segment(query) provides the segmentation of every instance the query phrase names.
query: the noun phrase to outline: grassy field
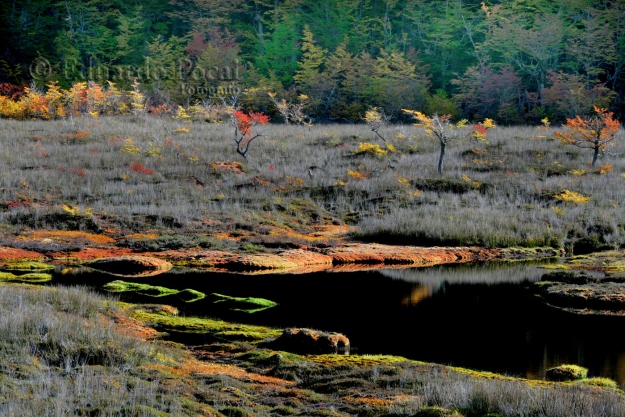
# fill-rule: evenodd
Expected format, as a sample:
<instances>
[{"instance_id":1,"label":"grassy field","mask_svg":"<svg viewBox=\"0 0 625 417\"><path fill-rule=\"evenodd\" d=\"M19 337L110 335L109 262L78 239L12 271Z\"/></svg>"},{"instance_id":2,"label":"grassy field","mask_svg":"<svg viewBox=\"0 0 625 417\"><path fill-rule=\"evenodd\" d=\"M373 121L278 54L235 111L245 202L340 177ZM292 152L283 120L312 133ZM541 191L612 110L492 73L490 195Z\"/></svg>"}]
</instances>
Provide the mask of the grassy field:
<instances>
[{"instance_id":1,"label":"grassy field","mask_svg":"<svg viewBox=\"0 0 625 417\"><path fill-rule=\"evenodd\" d=\"M272 228L305 232L322 225L347 225L353 238L365 241L419 245L478 245L491 247L532 246L565 247L580 252L618 247L625 242L625 221L622 210L625 196L625 163L621 147L609 148L592 170L589 163L593 151L564 145L554 138L554 131L530 127L498 127L488 132L489 145L464 138L448 145L443 175L437 173L439 143L412 125L387 126L380 130L392 150L365 125L263 126L258 129L267 136L252 142L247 160L236 154L231 126L196 121L185 123L169 118L143 117L80 118L73 121L0 121L1 148L0 153L0 220L4 244L25 229L48 228L104 232L117 239L119 245L157 249L196 246L219 248L233 243L220 237L246 231L245 250L260 251L285 244L271 237ZM160 240L124 239L128 234L154 232ZM30 249L46 249L44 242ZM615 142L623 143L623 130Z\"/></svg>"},{"instance_id":2,"label":"grassy field","mask_svg":"<svg viewBox=\"0 0 625 417\"><path fill-rule=\"evenodd\" d=\"M213 320L177 317L173 308L167 306L122 304L80 288L64 288L0 285L0 413L4 416L131 416L135 417L194 416L269 416L292 415L323 416L545 416L555 417L588 416L622 416L625 412L623 392L614 387L614 382L600 378L563 383L525 380L385 356L346 356L336 355L304 356L258 348L258 342L267 335L280 334L278 330L239 325L234 332L231 324ZM185 328L202 327L210 344L195 347L190 351L178 344L158 340L156 332L132 318L146 318L155 325ZM224 333L229 335L227 342L219 339Z\"/></svg>"}]
</instances>

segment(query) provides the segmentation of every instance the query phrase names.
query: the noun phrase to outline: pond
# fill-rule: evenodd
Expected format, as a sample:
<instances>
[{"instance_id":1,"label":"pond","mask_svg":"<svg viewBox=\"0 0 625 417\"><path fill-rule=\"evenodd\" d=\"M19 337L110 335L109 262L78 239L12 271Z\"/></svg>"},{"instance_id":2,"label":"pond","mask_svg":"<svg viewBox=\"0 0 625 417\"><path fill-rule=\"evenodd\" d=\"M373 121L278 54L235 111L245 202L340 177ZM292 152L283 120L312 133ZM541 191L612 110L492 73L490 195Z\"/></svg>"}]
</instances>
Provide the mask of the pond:
<instances>
[{"instance_id":1,"label":"pond","mask_svg":"<svg viewBox=\"0 0 625 417\"><path fill-rule=\"evenodd\" d=\"M562 364L577 364L589 368L591 376L604 376L625 384L625 340L620 332L625 320L621 318L579 316L552 309L541 304L527 289L531 283L539 280L544 271L535 266L520 263L510 264L487 263L423 268L376 270L365 272L325 272L296 275L284 274L249 275L176 270L138 281L180 290L190 288L209 294L216 293L240 297L260 297L278 302L278 306L253 314L218 309L207 299L188 304L176 302L176 298L121 297L130 301L174 304L185 314L280 327L308 327L343 333L351 339L352 353L397 355L412 359L530 378L543 378L548 368ZM105 283L118 278L103 274L87 273L75 275L64 275L57 273L53 282L65 285L86 285L99 288ZM191 342L202 343L201 336L193 336Z\"/></svg>"}]
</instances>

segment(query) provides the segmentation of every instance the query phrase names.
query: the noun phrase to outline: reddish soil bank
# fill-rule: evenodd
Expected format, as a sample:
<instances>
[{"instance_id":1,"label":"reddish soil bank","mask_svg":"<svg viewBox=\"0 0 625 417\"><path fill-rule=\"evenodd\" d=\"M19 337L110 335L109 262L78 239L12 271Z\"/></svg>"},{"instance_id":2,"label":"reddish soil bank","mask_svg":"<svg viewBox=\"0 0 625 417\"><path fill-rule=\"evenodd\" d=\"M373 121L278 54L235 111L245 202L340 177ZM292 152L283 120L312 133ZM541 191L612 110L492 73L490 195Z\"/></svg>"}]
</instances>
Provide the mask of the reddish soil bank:
<instances>
[{"instance_id":1,"label":"reddish soil bank","mask_svg":"<svg viewBox=\"0 0 625 417\"><path fill-rule=\"evenodd\" d=\"M218 271L234 271L252 273L272 273L276 272L305 273L326 270L367 270L381 268L399 268L428 266L440 264L508 259L519 257L514 252L473 247L434 247L430 248L373 244L364 244L351 243L329 249L308 248L302 249L292 249L274 253L239 254L231 252L197 249L185 249L156 252L133 252L129 249L122 249L111 246L90 247L75 251L41 253L5 247L0 247L0 263L15 262L21 260L45 259L59 264L81 264L99 269L106 269L92 261L106 259L112 266L118 261L121 266L130 255L134 258L149 257L156 263L160 260L169 262L175 266L200 268ZM154 274L164 272L169 268L156 268L149 262L145 269ZM540 257L556 256L556 251L538 255ZM140 268L140 262L135 267Z\"/></svg>"},{"instance_id":2,"label":"reddish soil bank","mask_svg":"<svg viewBox=\"0 0 625 417\"><path fill-rule=\"evenodd\" d=\"M436 264L492 260L501 258L501 250L463 247L453 248L428 248L371 244L350 244L329 249L319 249L313 248L285 250L277 253L238 254L230 252L197 249L175 250L151 253L144 253L140 255L157 257L168 261L175 265L228 271L271 272L279 271L298 272L311 272L332 269L372 269L386 267L428 266ZM77 255L76 259L84 259L83 255Z\"/></svg>"},{"instance_id":3,"label":"reddish soil bank","mask_svg":"<svg viewBox=\"0 0 625 417\"><path fill-rule=\"evenodd\" d=\"M119 259L118 264L127 269L122 260L129 256L143 256L152 259L166 261L176 266L210 269L218 271L236 271L250 273L286 272L301 273L325 270L350 270L428 266L437 264L524 258L546 258L561 255L559 251L552 249L491 249L475 247L431 247L401 246L352 242L347 240L345 227L326 227L309 234L280 235L281 241L288 242L290 237L299 243L291 245L297 249L278 250L272 253L243 253L197 248L147 252L135 251L115 246L118 239L107 235L73 231L52 231L44 230L24 231L8 246L38 248L34 251L0 246L0 263L14 262L20 260L44 260L60 264L82 264L99 269L91 261L110 258ZM146 264L146 271L163 271L167 269ZM134 236L134 238L156 238L158 234L150 235ZM68 248L82 248L58 251L57 246Z\"/></svg>"}]
</instances>

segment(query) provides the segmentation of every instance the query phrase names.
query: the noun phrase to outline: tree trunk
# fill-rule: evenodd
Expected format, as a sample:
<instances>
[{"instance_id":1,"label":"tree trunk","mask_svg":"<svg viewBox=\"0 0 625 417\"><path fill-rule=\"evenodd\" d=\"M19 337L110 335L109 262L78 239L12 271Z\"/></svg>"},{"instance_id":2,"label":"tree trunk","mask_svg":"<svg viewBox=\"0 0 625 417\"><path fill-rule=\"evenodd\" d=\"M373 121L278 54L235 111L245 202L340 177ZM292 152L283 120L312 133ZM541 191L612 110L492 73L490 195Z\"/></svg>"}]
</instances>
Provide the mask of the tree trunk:
<instances>
[{"instance_id":1,"label":"tree trunk","mask_svg":"<svg viewBox=\"0 0 625 417\"><path fill-rule=\"evenodd\" d=\"M441 144L440 157L439 156L438 171L440 173L442 173L443 169L443 163L445 154L446 144L445 142L441 141L440 144Z\"/></svg>"},{"instance_id":2,"label":"tree trunk","mask_svg":"<svg viewBox=\"0 0 625 417\"><path fill-rule=\"evenodd\" d=\"M594 167L596 162L597 161L600 149L599 146L595 146L594 149L594 156L592 162L592 167Z\"/></svg>"},{"instance_id":3,"label":"tree trunk","mask_svg":"<svg viewBox=\"0 0 625 417\"><path fill-rule=\"evenodd\" d=\"M254 18L257 22L257 34L259 41L260 50L259 52L262 57L265 53L265 42L264 27L262 21L262 16L259 11L257 5L257 9Z\"/></svg>"}]
</instances>

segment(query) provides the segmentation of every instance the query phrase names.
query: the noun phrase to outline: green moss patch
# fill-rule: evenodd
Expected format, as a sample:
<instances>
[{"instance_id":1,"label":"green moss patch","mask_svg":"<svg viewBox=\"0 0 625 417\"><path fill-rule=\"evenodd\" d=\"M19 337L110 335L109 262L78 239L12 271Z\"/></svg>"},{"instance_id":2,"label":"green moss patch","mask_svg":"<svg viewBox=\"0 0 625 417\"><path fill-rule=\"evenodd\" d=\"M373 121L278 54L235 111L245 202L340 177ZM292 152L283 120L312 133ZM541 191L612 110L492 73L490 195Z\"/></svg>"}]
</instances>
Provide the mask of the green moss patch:
<instances>
[{"instance_id":1,"label":"green moss patch","mask_svg":"<svg viewBox=\"0 0 625 417\"><path fill-rule=\"evenodd\" d=\"M0 281L8 282L31 283L41 283L48 282L52 280L52 275L45 273L29 273L20 275L16 275L12 273L6 272L0 272Z\"/></svg>"},{"instance_id":2,"label":"green moss patch","mask_svg":"<svg viewBox=\"0 0 625 417\"><path fill-rule=\"evenodd\" d=\"M251 314L268 309L277 305L277 303L263 298L241 297L233 297L216 293L212 293L211 295L214 303L227 308L233 311L239 311Z\"/></svg>"},{"instance_id":3,"label":"green moss patch","mask_svg":"<svg viewBox=\"0 0 625 417\"><path fill-rule=\"evenodd\" d=\"M129 292L133 292L137 294L156 298L161 297L173 296L174 295L188 303L197 301L205 298L205 294L201 292L191 289L177 290L164 287L146 284L118 280L105 284L102 288L107 291L116 293Z\"/></svg>"},{"instance_id":4,"label":"green moss patch","mask_svg":"<svg viewBox=\"0 0 625 417\"><path fill-rule=\"evenodd\" d=\"M23 271L35 271L54 270L56 266L47 264L40 262L20 262L8 264L5 268L6 270Z\"/></svg>"},{"instance_id":5,"label":"green moss patch","mask_svg":"<svg viewBox=\"0 0 625 417\"><path fill-rule=\"evenodd\" d=\"M576 383L585 385L590 386L608 388L618 388L618 384L614 381L608 378L598 377L594 377L592 378L587 378L580 380L576 381Z\"/></svg>"},{"instance_id":6,"label":"green moss patch","mask_svg":"<svg viewBox=\"0 0 625 417\"><path fill-rule=\"evenodd\" d=\"M302 356L282 351L263 350L256 350L242 353L235 356L236 360L241 362L241 365L245 367L254 367L275 366L279 365L286 366L295 364L310 363L307 359Z\"/></svg>"},{"instance_id":7,"label":"green moss patch","mask_svg":"<svg viewBox=\"0 0 625 417\"><path fill-rule=\"evenodd\" d=\"M325 365L349 365L358 367L362 367L382 365L388 365L400 363L409 362L416 364L422 364L422 362L410 361L404 357L387 355L349 355L349 356L334 354L325 354L323 355L308 355L307 358L314 362Z\"/></svg>"},{"instance_id":8,"label":"green moss patch","mask_svg":"<svg viewBox=\"0 0 625 417\"><path fill-rule=\"evenodd\" d=\"M130 313L132 317L143 322L150 323L165 331L191 332L194 333L205 333L217 340L228 341L244 341L252 343L259 343L265 339L277 337L281 334L281 330L259 326L230 323L224 321L202 318L182 317L171 314L166 315L152 312L139 305L131 308Z\"/></svg>"}]
</instances>

